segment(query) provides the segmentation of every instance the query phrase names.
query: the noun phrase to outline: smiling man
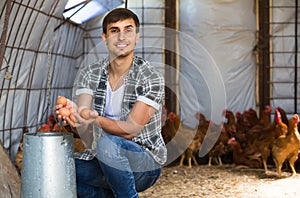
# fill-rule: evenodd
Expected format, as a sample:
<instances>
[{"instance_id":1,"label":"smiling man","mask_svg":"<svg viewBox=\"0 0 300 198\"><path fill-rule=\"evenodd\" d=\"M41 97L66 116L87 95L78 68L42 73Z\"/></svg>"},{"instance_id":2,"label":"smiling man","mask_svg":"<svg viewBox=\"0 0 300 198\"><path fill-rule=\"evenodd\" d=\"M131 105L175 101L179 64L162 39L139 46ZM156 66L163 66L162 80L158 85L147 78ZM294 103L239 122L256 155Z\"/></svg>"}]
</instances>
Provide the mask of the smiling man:
<instances>
[{"instance_id":1,"label":"smiling man","mask_svg":"<svg viewBox=\"0 0 300 198\"><path fill-rule=\"evenodd\" d=\"M77 197L120 197L124 198L138 197L138 192L143 191L153 185L159 177L161 172L161 166L166 162L167 152L161 133L161 121L162 105L164 97L164 80L160 73L148 62L142 58L134 55L134 49L139 39L139 18L131 11L124 8L117 8L106 15L103 21L103 29L102 38L108 49L109 55L104 60L88 66L81 71L75 84L77 99L76 104L69 100L68 101L75 110L76 124L66 117L70 125L81 130L91 124L98 129L93 131L93 141L91 149L87 149L84 153L76 154L76 169ZM95 109L90 113L90 117L87 121L79 115L84 108Z\"/></svg>"}]
</instances>

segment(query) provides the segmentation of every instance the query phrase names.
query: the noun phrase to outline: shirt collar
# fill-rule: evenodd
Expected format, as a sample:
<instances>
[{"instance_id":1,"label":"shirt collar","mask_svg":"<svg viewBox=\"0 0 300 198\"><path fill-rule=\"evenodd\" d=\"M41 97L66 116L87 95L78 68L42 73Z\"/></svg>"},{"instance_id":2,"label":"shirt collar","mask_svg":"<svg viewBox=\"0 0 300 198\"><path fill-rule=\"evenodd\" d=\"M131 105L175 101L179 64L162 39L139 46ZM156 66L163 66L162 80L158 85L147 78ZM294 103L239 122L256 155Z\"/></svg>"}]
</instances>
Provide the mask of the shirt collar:
<instances>
[{"instance_id":1,"label":"shirt collar","mask_svg":"<svg viewBox=\"0 0 300 198\"><path fill-rule=\"evenodd\" d=\"M103 68L103 73L106 75L108 75L108 71L109 61L109 57L107 57L103 60L102 64L104 65Z\"/></svg>"},{"instance_id":2,"label":"shirt collar","mask_svg":"<svg viewBox=\"0 0 300 198\"><path fill-rule=\"evenodd\" d=\"M137 63L137 58L138 57L134 56L132 64L132 67L131 65L129 72L128 70L128 75L126 76L133 78L131 79L135 79L135 77L138 71L137 72L138 66L136 63Z\"/></svg>"},{"instance_id":3,"label":"shirt collar","mask_svg":"<svg viewBox=\"0 0 300 198\"><path fill-rule=\"evenodd\" d=\"M138 61L140 61L138 57L134 56L132 65L131 66L128 72L127 76L133 78L131 79L135 79L136 74L137 75L139 67L137 66L139 66ZM104 65L103 69L103 73L106 75L108 75L109 58L110 57L106 57L103 62L102 64Z\"/></svg>"}]
</instances>

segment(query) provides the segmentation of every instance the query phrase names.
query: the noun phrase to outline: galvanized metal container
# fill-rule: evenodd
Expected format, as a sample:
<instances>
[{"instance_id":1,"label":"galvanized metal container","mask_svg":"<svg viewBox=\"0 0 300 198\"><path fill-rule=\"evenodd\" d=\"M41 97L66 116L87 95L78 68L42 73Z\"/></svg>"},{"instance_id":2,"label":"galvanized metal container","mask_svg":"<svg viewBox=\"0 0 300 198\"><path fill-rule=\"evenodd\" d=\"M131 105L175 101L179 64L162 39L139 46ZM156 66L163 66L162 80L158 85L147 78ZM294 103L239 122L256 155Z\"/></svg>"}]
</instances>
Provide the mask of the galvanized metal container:
<instances>
[{"instance_id":1,"label":"galvanized metal container","mask_svg":"<svg viewBox=\"0 0 300 198\"><path fill-rule=\"evenodd\" d=\"M76 197L76 176L75 169L73 136L71 133L59 132L47 132L45 133L28 133L24 135L22 171L21 178L21 198L71 198Z\"/></svg>"}]
</instances>

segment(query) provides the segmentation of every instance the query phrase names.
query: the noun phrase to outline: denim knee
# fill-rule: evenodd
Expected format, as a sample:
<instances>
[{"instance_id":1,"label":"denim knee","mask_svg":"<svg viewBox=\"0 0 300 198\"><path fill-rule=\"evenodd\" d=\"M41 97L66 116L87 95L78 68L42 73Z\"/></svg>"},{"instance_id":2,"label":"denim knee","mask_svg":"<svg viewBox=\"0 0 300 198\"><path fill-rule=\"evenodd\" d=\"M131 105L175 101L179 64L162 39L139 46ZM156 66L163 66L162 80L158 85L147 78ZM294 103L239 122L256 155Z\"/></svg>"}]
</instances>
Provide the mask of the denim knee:
<instances>
[{"instance_id":1,"label":"denim knee","mask_svg":"<svg viewBox=\"0 0 300 198\"><path fill-rule=\"evenodd\" d=\"M107 165L121 170L128 171L128 168L126 167L127 161L122 144L123 144L123 138L115 136L110 135L106 135L102 137L101 137L97 144L97 156L98 160Z\"/></svg>"}]
</instances>

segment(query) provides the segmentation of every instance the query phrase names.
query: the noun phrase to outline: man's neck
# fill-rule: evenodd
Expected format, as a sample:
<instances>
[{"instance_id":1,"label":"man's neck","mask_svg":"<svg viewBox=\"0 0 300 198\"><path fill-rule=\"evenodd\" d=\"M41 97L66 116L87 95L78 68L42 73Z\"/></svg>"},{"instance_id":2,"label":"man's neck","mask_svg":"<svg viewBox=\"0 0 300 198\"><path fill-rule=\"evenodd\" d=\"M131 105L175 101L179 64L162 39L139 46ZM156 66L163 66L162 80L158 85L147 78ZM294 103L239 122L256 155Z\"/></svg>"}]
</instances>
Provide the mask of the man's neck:
<instances>
[{"instance_id":1,"label":"man's neck","mask_svg":"<svg viewBox=\"0 0 300 198\"><path fill-rule=\"evenodd\" d=\"M112 61L110 61L109 71L110 75L117 76L119 77L123 75L128 72L132 64L133 60L133 55L130 55L130 56L114 58Z\"/></svg>"}]
</instances>

